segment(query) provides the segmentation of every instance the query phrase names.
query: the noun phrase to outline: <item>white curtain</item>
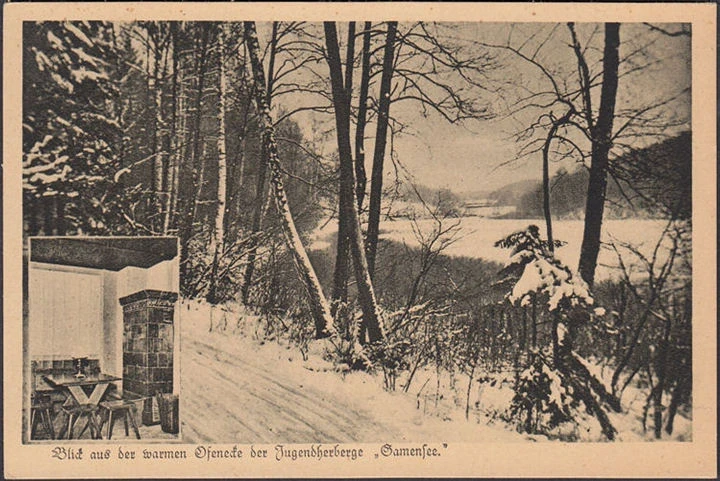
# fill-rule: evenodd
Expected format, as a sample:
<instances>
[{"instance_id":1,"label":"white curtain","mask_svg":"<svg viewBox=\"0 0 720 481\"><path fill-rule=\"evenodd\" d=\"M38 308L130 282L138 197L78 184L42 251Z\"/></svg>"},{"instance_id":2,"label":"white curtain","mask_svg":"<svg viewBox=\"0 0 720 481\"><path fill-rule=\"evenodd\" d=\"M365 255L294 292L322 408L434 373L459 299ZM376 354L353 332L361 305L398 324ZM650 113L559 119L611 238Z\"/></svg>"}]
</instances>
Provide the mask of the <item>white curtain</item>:
<instances>
[{"instance_id":1,"label":"white curtain","mask_svg":"<svg viewBox=\"0 0 720 481\"><path fill-rule=\"evenodd\" d=\"M29 279L29 347L31 359L67 359L84 356L96 359L101 358L103 334L103 279L101 271L94 272L83 269L58 269L35 265L30 268Z\"/></svg>"}]
</instances>

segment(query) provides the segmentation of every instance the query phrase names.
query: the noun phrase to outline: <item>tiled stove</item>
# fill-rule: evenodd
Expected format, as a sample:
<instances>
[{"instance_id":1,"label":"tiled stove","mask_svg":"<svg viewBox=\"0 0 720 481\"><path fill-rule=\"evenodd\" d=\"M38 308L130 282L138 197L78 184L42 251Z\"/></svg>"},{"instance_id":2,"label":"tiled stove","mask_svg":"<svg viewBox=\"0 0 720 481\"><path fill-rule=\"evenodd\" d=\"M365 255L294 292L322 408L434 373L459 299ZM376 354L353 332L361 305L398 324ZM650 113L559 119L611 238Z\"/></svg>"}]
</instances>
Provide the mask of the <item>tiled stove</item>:
<instances>
[{"instance_id":1,"label":"tiled stove","mask_svg":"<svg viewBox=\"0 0 720 481\"><path fill-rule=\"evenodd\" d=\"M178 293L155 290L143 290L122 298L119 301L123 308L123 323L124 327L123 344L123 390L131 396L133 394L146 397L142 414L142 422L146 425L158 424L160 420L154 397L156 393L173 393L173 369L174 309Z\"/></svg>"}]
</instances>

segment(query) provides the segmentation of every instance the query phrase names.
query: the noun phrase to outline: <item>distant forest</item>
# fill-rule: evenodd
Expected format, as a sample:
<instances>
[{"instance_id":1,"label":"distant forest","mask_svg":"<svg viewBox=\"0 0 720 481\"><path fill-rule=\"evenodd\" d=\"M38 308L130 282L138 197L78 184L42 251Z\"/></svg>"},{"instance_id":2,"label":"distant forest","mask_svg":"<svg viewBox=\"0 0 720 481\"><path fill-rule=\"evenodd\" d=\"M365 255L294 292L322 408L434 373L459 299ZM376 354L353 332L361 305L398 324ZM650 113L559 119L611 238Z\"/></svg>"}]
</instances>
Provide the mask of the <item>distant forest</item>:
<instances>
[{"instance_id":1,"label":"distant forest","mask_svg":"<svg viewBox=\"0 0 720 481\"><path fill-rule=\"evenodd\" d=\"M618 157L611 162L611 175L608 180L606 204L608 218L648 217L669 217L687 219L691 217L692 201L691 132L684 132L679 135L642 149L635 150ZM572 171L561 169L551 178L550 200L553 217L568 218L582 218L584 212L589 173L583 165ZM515 205L516 211L505 216L515 218L542 218L542 182L532 180L526 180L509 184L489 194L488 198L502 205Z\"/></svg>"}]
</instances>

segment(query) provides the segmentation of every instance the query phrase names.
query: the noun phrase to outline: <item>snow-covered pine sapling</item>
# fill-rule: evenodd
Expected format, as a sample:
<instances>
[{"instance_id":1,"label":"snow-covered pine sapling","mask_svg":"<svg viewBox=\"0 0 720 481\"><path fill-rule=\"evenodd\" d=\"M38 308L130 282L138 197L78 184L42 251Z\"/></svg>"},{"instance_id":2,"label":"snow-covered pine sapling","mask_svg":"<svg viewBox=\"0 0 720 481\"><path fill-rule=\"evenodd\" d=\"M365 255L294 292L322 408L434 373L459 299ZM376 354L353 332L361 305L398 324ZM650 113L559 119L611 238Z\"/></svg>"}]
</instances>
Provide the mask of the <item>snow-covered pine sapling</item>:
<instances>
[{"instance_id":1,"label":"snow-covered pine sapling","mask_svg":"<svg viewBox=\"0 0 720 481\"><path fill-rule=\"evenodd\" d=\"M543 299L553 320L553 351L555 364L561 362L559 355L568 354L572 348L572 332L580 321L589 319L594 301L585 282L560 261L553 256L549 248L548 242L540 238L538 226L531 225L523 231L516 232L494 244L499 247L512 249L510 259L501 272L506 276L504 280L514 281L512 288L506 297L512 304L526 307L535 299ZM554 241L554 247L560 247L566 243L561 241ZM596 315L604 312L600 309L594 309Z\"/></svg>"},{"instance_id":2,"label":"snow-covered pine sapling","mask_svg":"<svg viewBox=\"0 0 720 481\"><path fill-rule=\"evenodd\" d=\"M508 411L511 419L517 423L519 428L528 433L541 433L546 434L563 423L572 421L574 417L574 412L579 403L573 396L573 389L541 352L536 351L531 355L529 365L520 374L514 389L515 393Z\"/></svg>"},{"instance_id":3,"label":"snow-covered pine sapling","mask_svg":"<svg viewBox=\"0 0 720 481\"><path fill-rule=\"evenodd\" d=\"M602 308L593 308L594 301L585 282L565 265L553 256L546 241L540 238L538 226L530 225L527 229L512 234L496 243L497 247L512 249L510 259L501 272L505 277L502 281L512 281L512 287L506 297L512 304L525 307L541 298L552 320L552 349L531 352L529 365L518 378L510 412L514 419L522 420L521 428L535 430L555 427L558 423L572 418L569 407L577 403L574 399L582 400L589 412L596 415L607 438L613 440L615 431L593 394L594 392L615 409L619 410L619 403L607 392L602 383L591 375L580 358L573 351L572 343L575 330L580 324L589 320L592 314L603 315ZM549 415L547 423L539 425L542 412ZM559 247L565 244L555 240L554 246ZM552 362L546 361L551 351Z\"/></svg>"}]
</instances>

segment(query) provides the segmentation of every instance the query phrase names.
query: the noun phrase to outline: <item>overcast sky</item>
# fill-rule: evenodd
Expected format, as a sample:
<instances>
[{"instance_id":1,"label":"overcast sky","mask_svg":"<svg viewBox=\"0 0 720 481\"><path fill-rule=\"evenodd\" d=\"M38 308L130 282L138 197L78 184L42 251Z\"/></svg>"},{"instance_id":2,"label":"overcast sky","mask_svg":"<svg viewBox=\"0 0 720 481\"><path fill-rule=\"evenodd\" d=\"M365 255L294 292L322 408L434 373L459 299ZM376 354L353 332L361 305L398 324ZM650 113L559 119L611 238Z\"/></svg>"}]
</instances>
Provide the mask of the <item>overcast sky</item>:
<instances>
[{"instance_id":1,"label":"overcast sky","mask_svg":"<svg viewBox=\"0 0 720 481\"><path fill-rule=\"evenodd\" d=\"M515 161L520 146L511 135L540 115L536 109L508 118L505 105L496 94L477 90L472 93L497 114L492 120L468 121L461 125L452 125L437 115L422 116L416 103L410 101L391 104L391 114L408 126L408 131L395 137L393 146L398 160L418 183L434 187L448 187L457 192L493 190L513 181L541 177L541 154ZM645 106L667 98L675 97L690 86L690 38L686 36L670 37L640 24L622 24L620 31L621 42L620 53L621 65L621 73L640 64L647 67L620 78L616 110ZM568 82L577 82L577 62L570 46L570 35L566 24L513 24L466 23L453 26L444 23L440 28L453 29L453 36L466 47L474 42L497 45L509 43L514 46L523 45L523 51L533 53L540 44L544 43L535 58ZM511 83L535 90L547 89L547 81L535 66L502 49L491 49L497 57L498 68L489 73L488 83L496 87L502 83ZM576 27L581 44L587 48L586 55L592 74L600 72L604 35L602 25L580 24ZM657 111L660 115L689 119L690 95L685 93L664 110ZM375 126L371 124L367 130L366 152L371 153ZM512 86L501 92L506 100L521 92ZM296 118L307 130L312 118L301 115ZM562 166L572 168L573 161L552 164L553 171ZM386 177L394 176L392 164L386 159ZM661 25L668 31L680 30L680 25ZM330 123L333 117L318 115L315 119ZM640 46L644 47L641 55L634 53ZM637 147L648 140L636 139ZM600 97L598 87L594 95ZM596 107L600 98L594 98ZM401 24L400 30L408 26Z\"/></svg>"}]
</instances>

